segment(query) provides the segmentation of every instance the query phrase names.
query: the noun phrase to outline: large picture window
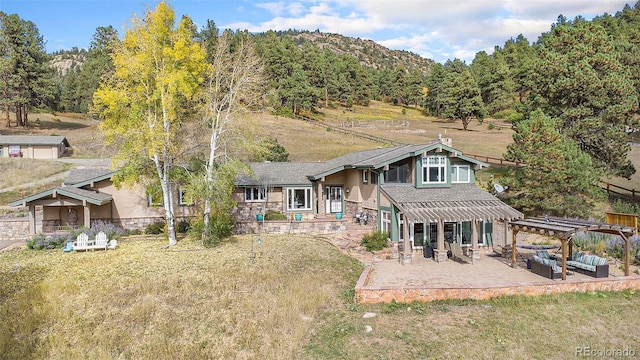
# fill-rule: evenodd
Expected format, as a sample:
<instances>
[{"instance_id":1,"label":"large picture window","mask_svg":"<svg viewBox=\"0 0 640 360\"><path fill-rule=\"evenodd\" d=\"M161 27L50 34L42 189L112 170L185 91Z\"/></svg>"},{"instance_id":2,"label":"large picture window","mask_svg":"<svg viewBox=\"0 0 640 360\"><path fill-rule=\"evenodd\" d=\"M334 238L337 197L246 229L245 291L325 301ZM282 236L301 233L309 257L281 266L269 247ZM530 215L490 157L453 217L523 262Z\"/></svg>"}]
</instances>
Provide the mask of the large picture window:
<instances>
[{"instance_id":1,"label":"large picture window","mask_svg":"<svg viewBox=\"0 0 640 360\"><path fill-rule=\"evenodd\" d=\"M287 188L287 210L312 210L312 198L311 187L307 188Z\"/></svg>"},{"instance_id":2,"label":"large picture window","mask_svg":"<svg viewBox=\"0 0 640 360\"><path fill-rule=\"evenodd\" d=\"M426 184L442 183L446 183L446 170L447 158L444 156L427 156L422 159L423 175L422 182Z\"/></svg>"},{"instance_id":3,"label":"large picture window","mask_svg":"<svg viewBox=\"0 0 640 360\"><path fill-rule=\"evenodd\" d=\"M470 181L470 175L471 171L469 165L452 165L451 168L451 182L454 183L469 183Z\"/></svg>"},{"instance_id":4,"label":"large picture window","mask_svg":"<svg viewBox=\"0 0 640 360\"><path fill-rule=\"evenodd\" d=\"M247 187L244 189L244 193L245 201L247 202L251 202L262 201L266 200L266 193L265 188L257 187Z\"/></svg>"},{"instance_id":5,"label":"large picture window","mask_svg":"<svg viewBox=\"0 0 640 360\"><path fill-rule=\"evenodd\" d=\"M406 163L401 165L390 165L389 170L385 171L385 183L409 183L409 167Z\"/></svg>"}]
</instances>

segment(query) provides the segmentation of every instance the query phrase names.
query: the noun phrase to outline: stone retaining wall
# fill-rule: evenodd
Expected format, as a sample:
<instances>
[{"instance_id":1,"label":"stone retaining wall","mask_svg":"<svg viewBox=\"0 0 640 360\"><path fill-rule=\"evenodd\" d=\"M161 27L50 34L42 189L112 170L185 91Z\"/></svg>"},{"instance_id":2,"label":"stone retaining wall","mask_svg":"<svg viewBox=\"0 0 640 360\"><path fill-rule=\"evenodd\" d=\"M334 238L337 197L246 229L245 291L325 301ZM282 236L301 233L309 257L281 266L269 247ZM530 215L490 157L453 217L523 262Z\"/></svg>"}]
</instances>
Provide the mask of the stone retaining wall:
<instances>
[{"instance_id":1,"label":"stone retaining wall","mask_svg":"<svg viewBox=\"0 0 640 360\"><path fill-rule=\"evenodd\" d=\"M26 241L30 238L29 229L29 220L25 216L20 218L6 218L0 219L0 241L14 242L17 241Z\"/></svg>"},{"instance_id":2,"label":"stone retaining wall","mask_svg":"<svg viewBox=\"0 0 640 360\"><path fill-rule=\"evenodd\" d=\"M369 304L380 303L390 303L394 301L401 303L410 303L416 301L428 301L452 299L465 299L484 300L500 296L517 295L535 296L573 292L604 291L619 291L627 289L640 289L640 276L619 277L602 279L595 279L551 281L545 283L475 288L474 287L454 288L413 287L395 286L366 286L372 267L367 266L358 280L355 290L357 303L365 303Z\"/></svg>"},{"instance_id":3,"label":"stone retaining wall","mask_svg":"<svg viewBox=\"0 0 640 360\"><path fill-rule=\"evenodd\" d=\"M339 233L346 231L347 220L315 219L314 220L292 221L287 220L251 221L237 221L234 230L235 234L266 233L294 233L315 234L319 235Z\"/></svg>"}]
</instances>

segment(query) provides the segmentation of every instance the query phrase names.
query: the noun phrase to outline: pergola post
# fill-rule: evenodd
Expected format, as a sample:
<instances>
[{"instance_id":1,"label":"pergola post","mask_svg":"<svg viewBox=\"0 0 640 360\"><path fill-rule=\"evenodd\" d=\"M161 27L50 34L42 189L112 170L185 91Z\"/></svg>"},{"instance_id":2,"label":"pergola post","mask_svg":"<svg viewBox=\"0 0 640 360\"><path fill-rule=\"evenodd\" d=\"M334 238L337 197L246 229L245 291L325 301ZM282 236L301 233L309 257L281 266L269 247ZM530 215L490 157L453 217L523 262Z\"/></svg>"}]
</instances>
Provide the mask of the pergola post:
<instances>
[{"instance_id":1,"label":"pergola post","mask_svg":"<svg viewBox=\"0 0 640 360\"><path fill-rule=\"evenodd\" d=\"M512 268L516 268L516 239L518 231L516 230L515 229L512 233L511 255L511 264Z\"/></svg>"},{"instance_id":2,"label":"pergola post","mask_svg":"<svg viewBox=\"0 0 640 360\"><path fill-rule=\"evenodd\" d=\"M559 239L561 240L562 248L562 280L566 280L567 272L567 244L568 240L566 239Z\"/></svg>"},{"instance_id":3,"label":"pergola post","mask_svg":"<svg viewBox=\"0 0 640 360\"><path fill-rule=\"evenodd\" d=\"M437 220L437 249L434 250L434 260L439 263L447 260L447 251L444 246L444 225L442 220Z\"/></svg>"},{"instance_id":4,"label":"pergola post","mask_svg":"<svg viewBox=\"0 0 640 360\"><path fill-rule=\"evenodd\" d=\"M629 276L630 274L630 237L628 237L624 235L622 235L625 241L625 268L624 273L625 271L625 276Z\"/></svg>"},{"instance_id":5,"label":"pergola post","mask_svg":"<svg viewBox=\"0 0 640 360\"><path fill-rule=\"evenodd\" d=\"M477 226L478 222L474 219L471 223L472 229L472 244L471 249L469 249L470 254L469 254L472 260L472 264L479 260L480 256L480 251L478 247L478 235Z\"/></svg>"}]
</instances>

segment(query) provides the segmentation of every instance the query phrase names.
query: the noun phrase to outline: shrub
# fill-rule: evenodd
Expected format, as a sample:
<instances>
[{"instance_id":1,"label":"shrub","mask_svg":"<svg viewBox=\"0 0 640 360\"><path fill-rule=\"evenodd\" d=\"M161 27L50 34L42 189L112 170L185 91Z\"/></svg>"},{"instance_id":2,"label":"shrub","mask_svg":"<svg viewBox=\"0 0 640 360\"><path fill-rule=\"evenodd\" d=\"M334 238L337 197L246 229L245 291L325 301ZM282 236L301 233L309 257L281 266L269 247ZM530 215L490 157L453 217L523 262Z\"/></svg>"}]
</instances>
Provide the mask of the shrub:
<instances>
[{"instance_id":1,"label":"shrub","mask_svg":"<svg viewBox=\"0 0 640 360\"><path fill-rule=\"evenodd\" d=\"M113 224L103 221L99 220L92 223L92 228L86 231L90 238L94 238L96 234L102 231L106 234L108 239L119 239L127 234L125 230Z\"/></svg>"},{"instance_id":2,"label":"shrub","mask_svg":"<svg viewBox=\"0 0 640 360\"><path fill-rule=\"evenodd\" d=\"M495 128L495 124L493 122L489 122L487 125L487 129L490 130L496 129Z\"/></svg>"},{"instance_id":3,"label":"shrub","mask_svg":"<svg viewBox=\"0 0 640 360\"><path fill-rule=\"evenodd\" d=\"M264 219L267 220L287 220L287 218L286 214L274 211L269 211L264 215Z\"/></svg>"},{"instance_id":4,"label":"shrub","mask_svg":"<svg viewBox=\"0 0 640 360\"><path fill-rule=\"evenodd\" d=\"M38 233L31 238L27 242L27 248L37 250L47 249L51 249L60 248L69 241L73 241L74 237L70 234L57 234L48 237L41 233Z\"/></svg>"},{"instance_id":5,"label":"shrub","mask_svg":"<svg viewBox=\"0 0 640 360\"><path fill-rule=\"evenodd\" d=\"M176 226L176 231L179 233L183 233L183 234L188 232L190 228L190 224L188 221L182 220L184 221L179 221Z\"/></svg>"},{"instance_id":6,"label":"shrub","mask_svg":"<svg viewBox=\"0 0 640 360\"><path fill-rule=\"evenodd\" d=\"M362 240L361 245L365 247L367 251L374 251L381 250L388 246L387 241L388 237L387 233L379 231L375 231L368 234L364 235Z\"/></svg>"},{"instance_id":7,"label":"shrub","mask_svg":"<svg viewBox=\"0 0 640 360\"><path fill-rule=\"evenodd\" d=\"M27 241L27 247L30 249L40 250L40 249L44 248L46 239L45 235L41 233L39 233L35 235L31 237L32 238Z\"/></svg>"},{"instance_id":8,"label":"shrub","mask_svg":"<svg viewBox=\"0 0 640 360\"><path fill-rule=\"evenodd\" d=\"M217 245L225 238L230 237L233 233L233 228L235 224L235 219L230 213L226 212L218 212L212 216L210 222L209 227L206 231L204 239L204 245L207 247L213 247Z\"/></svg>"},{"instance_id":9,"label":"shrub","mask_svg":"<svg viewBox=\"0 0 640 360\"><path fill-rule=\"evenodd\" d=\"M160 221L149 224L145 229L145 234L157 235L165 232L165 222Z\"/></svg>"}]
</instances>

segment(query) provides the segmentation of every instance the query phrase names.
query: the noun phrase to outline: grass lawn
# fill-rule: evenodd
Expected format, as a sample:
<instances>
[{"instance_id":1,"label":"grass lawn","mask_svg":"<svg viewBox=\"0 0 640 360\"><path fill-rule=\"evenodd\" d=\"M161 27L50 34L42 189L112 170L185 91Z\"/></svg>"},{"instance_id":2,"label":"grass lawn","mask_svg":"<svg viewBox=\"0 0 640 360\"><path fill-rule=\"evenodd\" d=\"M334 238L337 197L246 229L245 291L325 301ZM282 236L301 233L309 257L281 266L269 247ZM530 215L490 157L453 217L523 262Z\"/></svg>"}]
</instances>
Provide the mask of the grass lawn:
<instances>
[{"instance_id":1,"label":"grass lawn","mask_svg":"<svg viewBox=\"0 0 640 360\"><path fill-rule=\"evenodd\" d=\"M164 239L136 237L120 240L118 250L65 254L58 250L12 250L0 252L0 351L2 359L228 359L389 359L401 357L409 359L436 358L573 358L577 347L596 349L630 349L640 354L635 319L640 318L640 292L570 294L536 297L508 297L486 301L450 301L426 303L357 306L353 302L353 287L363 268L361 264L345 256L321 238L298 235L268 235L262 237L262 245L249 235L237 237L217 248L207 249L187 239L166 250ZM367 312L375 313L376 317L364 318ZM252 261L252 242L255 256Z\"/></svg>"}]
</instances>

